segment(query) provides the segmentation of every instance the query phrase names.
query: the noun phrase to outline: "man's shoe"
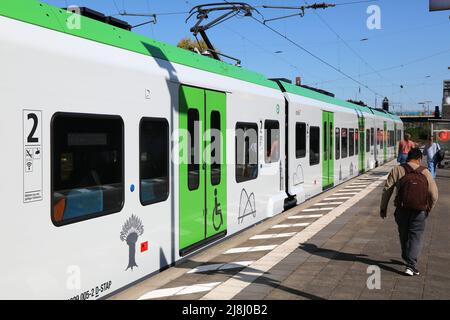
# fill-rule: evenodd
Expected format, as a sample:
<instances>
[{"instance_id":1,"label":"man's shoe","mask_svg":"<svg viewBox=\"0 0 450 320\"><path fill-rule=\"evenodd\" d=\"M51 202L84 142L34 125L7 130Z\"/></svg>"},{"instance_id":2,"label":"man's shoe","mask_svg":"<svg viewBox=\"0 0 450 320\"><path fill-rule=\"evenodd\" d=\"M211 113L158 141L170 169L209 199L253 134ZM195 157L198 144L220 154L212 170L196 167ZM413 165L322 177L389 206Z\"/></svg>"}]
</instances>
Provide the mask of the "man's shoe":
<instances>
[{"instance_id":1,"label":"man's shoe","mask_svg":"<svg viewBox=\"0 0 450 320\"><path fill-rule=\"evenodd\" d=\"M420 273L418 269L414 267L408 266L405 270L405 274L409 276L420 275Z\"/></svg>"},{"instance_id":2,"label":"man's shoe","mask_svg":"<svg viewBox=\"0 0 450 320\"><path fill-rule=\"evenodd\" d=\"M412 268L408 267L406 267L405 272L405 274L409 276L413 276L414 274L414 270L413 272Z\"/></svg>"}]
</instances>

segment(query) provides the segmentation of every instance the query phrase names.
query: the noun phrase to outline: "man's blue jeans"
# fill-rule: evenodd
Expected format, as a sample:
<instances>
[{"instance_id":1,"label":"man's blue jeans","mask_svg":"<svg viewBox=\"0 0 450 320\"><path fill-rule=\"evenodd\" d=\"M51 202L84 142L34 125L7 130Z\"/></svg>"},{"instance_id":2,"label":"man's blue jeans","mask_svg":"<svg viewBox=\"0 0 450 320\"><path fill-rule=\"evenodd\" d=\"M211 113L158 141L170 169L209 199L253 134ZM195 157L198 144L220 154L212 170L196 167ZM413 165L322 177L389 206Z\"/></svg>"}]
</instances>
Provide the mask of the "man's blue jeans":
<instances>
[{"instance_id":1,"label":"man's blue jeans","mask_svg":"<svg viewBox=\"0 0 450 320\"><path fill-rule=\"evenodd\" d=\"M397 162L401 164L405 164L407 161L408 154L405 154L401 153L398 155Z\"/></svg>"},{"instance_id":2,"label":"man's blue jeans","mask_svg":"<svg viewBox=\"0 0 450 320\"><path fill-rule=\"evenodd\" d=\"M397 208L394 215L398 228L403 260L405 261L407 265L416 268L418 257L420 253L422 245L422 236L425 229L428 213L424 211L414 211Z\"/></svg>"},{"instance_id":3,"label":"man's blue jeans","mask_svg":"<svg viewBox=\"0 0 450 320\"><path fill-rule=\"evenodd\" d=\"M428 161L428 168L432 175L435 180L436 177L436 169L437 163L433 161Z\"/></svg>"}]
</instances>

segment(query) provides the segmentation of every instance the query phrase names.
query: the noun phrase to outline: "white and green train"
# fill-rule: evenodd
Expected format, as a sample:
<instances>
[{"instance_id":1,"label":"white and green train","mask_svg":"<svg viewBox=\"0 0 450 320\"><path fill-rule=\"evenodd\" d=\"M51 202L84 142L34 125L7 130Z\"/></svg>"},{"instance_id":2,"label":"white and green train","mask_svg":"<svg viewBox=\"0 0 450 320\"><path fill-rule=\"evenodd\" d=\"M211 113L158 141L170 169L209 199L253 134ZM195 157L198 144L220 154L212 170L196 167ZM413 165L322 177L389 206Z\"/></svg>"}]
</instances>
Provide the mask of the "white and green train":
<instances>
[{"instance_id":1,"label":"white and green train","mask_svg":"<svg viewBox=\"0 0 450 320\"><path fill-rule=\"evenodd\" d=\"M259 74L153 40L109 24L81 16L79 29L67 23L73 13L33 0L1 0L0 5L0 104L2 108L0 131L3 142L0 163L2 217L0 283L0 298L89 299L102 298L177 262L195 252L278 214L288 208L394 158L404 126L399 118L388 113L349 103L282 81L272 81Z\"/></svg>"}]
</instances>

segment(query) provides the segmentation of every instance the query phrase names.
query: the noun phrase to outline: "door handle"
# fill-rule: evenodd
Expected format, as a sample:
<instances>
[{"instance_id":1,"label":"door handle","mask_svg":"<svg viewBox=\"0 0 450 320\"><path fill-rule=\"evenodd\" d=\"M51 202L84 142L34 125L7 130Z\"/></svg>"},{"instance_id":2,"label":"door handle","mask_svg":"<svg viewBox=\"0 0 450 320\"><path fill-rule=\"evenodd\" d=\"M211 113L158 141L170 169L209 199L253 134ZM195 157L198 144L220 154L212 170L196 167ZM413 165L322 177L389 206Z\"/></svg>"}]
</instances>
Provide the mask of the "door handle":
<instances>
[{"instance_id":1,"label":"door handle","mask_svg":"<svg viewBox=\"0 0 450 320\"><path fill-rule=\"evenodd\" d=\"M204 162L202 165L202 169L205 170L206 170L206 165Z\"/></svg>"}]
</instances>

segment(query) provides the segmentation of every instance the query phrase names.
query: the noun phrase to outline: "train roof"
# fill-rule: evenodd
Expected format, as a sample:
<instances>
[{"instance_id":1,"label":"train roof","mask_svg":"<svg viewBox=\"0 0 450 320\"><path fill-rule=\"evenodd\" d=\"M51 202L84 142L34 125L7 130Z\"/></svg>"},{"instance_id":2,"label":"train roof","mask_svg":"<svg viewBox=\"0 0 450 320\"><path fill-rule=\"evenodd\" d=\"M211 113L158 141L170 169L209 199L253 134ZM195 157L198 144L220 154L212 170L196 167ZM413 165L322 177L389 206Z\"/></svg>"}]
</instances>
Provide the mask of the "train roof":
<instances>
[{"instance_id":1,"label":"train roof","mask_svg":"<svg viewBox=\"0 0 450 320\"><path fill-rule=\"evenodd\" d=\"M296 94L302 96L327 103L335 105L342 107L374 114L375 115L395 120L401 120L398 116L388 113L380 111L376 109L370 107L366 107L355 104L326 95L306 88L282 81L280 81L283 86L288 93Z\"/></svg>"},{"instance_id":2,"label":"train roof","mask_svg":"<svg viewBox=\"0 0 450 320\"><path fill-rule=\"evenodd\" d=\"M154 40L136 33L95 20L84 16L80 16L80 20L83 27L78 29L69 29L66 22L72 13L60 8L35 0L0 0L0 15L13 19L40 26L45 28L97 42L175 63L218 74L279 90L278 85L272 81L268 80L264 75L225 63L178 47Z\"/></svg>"}]
</instances>

